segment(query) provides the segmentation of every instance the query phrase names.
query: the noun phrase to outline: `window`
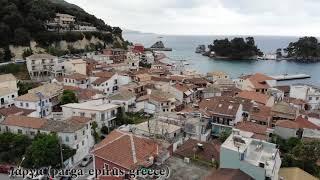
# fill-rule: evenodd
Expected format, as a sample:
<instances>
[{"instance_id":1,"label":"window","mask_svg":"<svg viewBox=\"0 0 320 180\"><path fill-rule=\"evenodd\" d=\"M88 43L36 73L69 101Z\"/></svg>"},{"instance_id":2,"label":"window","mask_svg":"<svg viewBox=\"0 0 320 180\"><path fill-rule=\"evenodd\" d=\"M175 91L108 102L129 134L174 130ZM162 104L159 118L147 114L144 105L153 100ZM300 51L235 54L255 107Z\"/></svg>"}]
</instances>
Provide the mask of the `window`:
<instances>
[{"instance_id":1,"label":"window","mask_svg":"<svg viewBox=\"0 0 320 180\"><path fill-rule=\"evenodd\" d=\"M85 130L83 130L83 135L85 135Z\"/></svg>"},{"instance_id":2,"label":"window","mask_svg":"<svg viewBox=\"0 0 320 180\"><path fill-rule=\"evenodd\" d=\"M21 102L20 101L20 106L23 107L23 103Z\"/></svg>"},{"instance_id":3,"label":"window","mask_svg":"<svg viewBox=\"0 0 320 180\"><path fill-rule=\"evenodd\" d=\"M20 129L18 129L18 134L22 134L22 130Z\"/></svg>"},{"instance_id":4,"label":"window","mask_svg":"<svg viewBox=\"0 0 320 180\"><path fill-rule=\"evenodd\" d=\"M77 140L77 135L76 136L75 134L74 139Z\"/></svg>"},{"instance_id":5,"label":"window","mask_svg":"<svg viewBox=\"0 0 320 180\"><path fill-rule=\"evenodd\" d=\"M80 112L80 116L83 117L85 116L85 113L84 112Z\"/></svg>"},{"instance_id":6,"label":"window","mask_svg":"<svg viewBox=\"0 0 320 180\"><path fill-rule=\"evenodd\" d=\"M26 103L26 107L29 107L29 103Z\"/></svg>"},{"instance_id":7,"label":"window","mask_svg":"<svg viewBox=\"0 0 320 180\"><path fill-rule=\"evenodd\" d=\"M309 100L312 100L312 97L309 97Z\"/></svg>"},{"instance_id":8,"label":"window","mask_svg":"<svg viewBox=\"0 0 320 180\"><path fill-rule=\"evenodd\" d=\"M65 79L66 84L68 81L68 79Z\"/></svg>"},{"instance_id":9,"label":"window","mask_svg":"<svg viewBox=\"0 0 320 180\"><path fill-rule=\"evenodd\" d=\"M70 137L66 136L65 141L68 142L69 142L69 138Z\"/></svg>"},{"instance_id":10,"label":"window","mask_svg":"<svg viewBox=\"0 0 320 180\"><path fill-rule=\"evenodd\" d=\"M14 96L16 95L12 95L12 98L16 97Z\"/></svg>"},{"instance_id":11,"label":"window","mask_svg":"<svg viewBox=\"0 0 320 180\"><path fill-rule=\"evenodd\" d=\"M101 115L101 120L104 121L105 119L105 114L103 112Z\"/></svg>"},{"instance_id":12,"label":"window","mask_svg":"<svg viewBox=\"0 0 320 180\"><path fill-rule=\"evenodd\" d=\"M79 149L79 144L77 144L76 149Z\"/></svg>"},{"instance_id":13,"label":"window","mask_svg":"<svg viewBox=\"0 0 320 180\"><path fill-rule=\"evenodd\" d=\"M84 146L84 141L82 141L82 146Z\"/></svg>"},{"instance_id":14,"label":"window","mask_svg":"<svg viewBox=\"0 0 320 180\"><path fill-rule=\"evenodd\" d=\"M33 136L35 135L35 132L31 131L30 130L30 135Z\"/></svg>"},{"instance_id":15,"label":"window","mask_svg":"<svg viewBox=\"0 0 320 180\"><path fill-rule=\"evenodd\" d=\"M316 100L319 100L319 97L316 97Z\"/></svg>"}]
</instances>

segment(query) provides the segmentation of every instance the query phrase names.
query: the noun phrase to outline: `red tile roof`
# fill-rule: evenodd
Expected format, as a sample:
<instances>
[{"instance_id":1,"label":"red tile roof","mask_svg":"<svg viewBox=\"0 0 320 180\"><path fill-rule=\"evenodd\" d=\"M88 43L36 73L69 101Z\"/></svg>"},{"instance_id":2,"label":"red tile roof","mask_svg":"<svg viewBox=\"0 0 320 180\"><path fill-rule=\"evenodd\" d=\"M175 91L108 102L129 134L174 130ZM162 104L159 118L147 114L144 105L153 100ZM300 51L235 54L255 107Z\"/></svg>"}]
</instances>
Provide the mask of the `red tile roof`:
<instances>
[{"instance_id":1,"label":"red tile roof","mask_svg":"<svg viewBox=\"0 0 320 180\"><path fill-rule=\"evenodd\" d=\"M308 121L308 119L301 117L303 116L298 116L295 121L299 126L300 128L313 129L320 130L320 126L316 126L318 125L311 123L313 122Z\"/></svg>"},{"instance_id":2,"label":"red tile roof","mask_svg":"<svg viewBox=\"0 0 320 180\"><path fill-rule=\"evenodd\" d=\"M220 157L220 150L221 144L216 144L207 142L203 142L192 139L190 139L185 142L175 151L175 155L181 156L182 158L186 157L193 158L195 154L199 157L199 159L209 162L212 162L212 159L219 161ZM203 145L201 150L198 146L199 143Z\"/></svg>"},{"instance_id":3,"label":"red tile roof","mask_svg":"<svg viewBox=\"0 0 320 180\"><path fill-rule=\"evenodd\" d=\"M72 79L74 79L78 81L85 80L89 78L85 75L79 73L75 73L70 75L65 76L65 78Z\"/></svg>"},{"instance_id":4,"label":"red tile roof","mask_svg":"<svg viewBox=\"0 0 320 180\"><path fill-rule=\"evenodd\" d=\"M32 110L17 108L16 106L12 106L8 108L1 108L0 110L0 114L4 116L15 115L28 115L35 111L36 110Z\"/></svg>"},{"instance_id":5,"label":"red tile roof","mask_svg":"<svg viewBox=\"0 0 320 180\"><path fill-rule=\"evenodd\" d=\"M256 74L249 76L248 80L252 83L255 88L261 89L265 89L269 88L269 85L265 82L268 80L274 80L274 79L270 77L260 73L256 73Z\"/></svg>"},{"instance_id":6,"label":"red tile roof","mask_svg":"<svg viewBox=\"0 0 320 180\"><path fill-rule=\"evenodd\" d=\"M288 120L279 120L276 122L276 126L282 127L284 128L295 129L299 129L299 125L294 121Z\"/></svg>"},{"instance_id":7,"label":"red tile roof","mask_svg":"<svg viewBox=\"0 0 320 180\"><path fill-rule=\"evenodd\" d=\"M0 124L11 126L16 126L20 127L31 128L38 129L45 125L47 122L47 120L46 119L38 118L23 116L9 116Z\"/></svg>"},{"instance_id":8,"label":"red tile roof","mask_svg":"<svg viewBox=\"0 0 320 180\"><path fill-rule=\"evenodd\" d=\"M256 107L252 108L251 112L250 113L250 119L266 122L270 119L271 115L271 108L263 105L259 105Z\"/></svg>"},{"instance_id":9,"label":"red tile roof","mask_svg":"<svg viewBox=\"0 0 320 180\"><path fill-rule=\"evenodd\" d=\"M265 105L269 99L271 97L269 96L268 95L253 91L242 91L236 96L241 97L247 99L253 100L254 101L258 103L264 104Z\"/></svg>"},{"instance_id":10,"label":"red tile roof","mask_svg":"<svg viewBox=\"0 0 320 180\"><path fill-rule=\"evenodd\" d=\"M148 158L158 156L158 144L151 140L147 138L134 135L130 133L119 131L121 130L114 130L102 141L97 145L92 152L94 155L107 161L109 161L121 166L127 169L134 169L141 165L148 166L153 164L148 164Z\"/></svg>"},{"instance_id":11,"label":"red tile roof","mask_svg":"<svg viewBox=\"0 0 320 180\"><path fill-rule=\"evenodd\" d=\"M241 130L254 133L254 138L260 139L262 140L266 140L267 138L266 134L267 128L267 126L261 125L260 125L256 123L245 121L241 122L236 125L236 128Z\"/></svg>"}]
</instances>

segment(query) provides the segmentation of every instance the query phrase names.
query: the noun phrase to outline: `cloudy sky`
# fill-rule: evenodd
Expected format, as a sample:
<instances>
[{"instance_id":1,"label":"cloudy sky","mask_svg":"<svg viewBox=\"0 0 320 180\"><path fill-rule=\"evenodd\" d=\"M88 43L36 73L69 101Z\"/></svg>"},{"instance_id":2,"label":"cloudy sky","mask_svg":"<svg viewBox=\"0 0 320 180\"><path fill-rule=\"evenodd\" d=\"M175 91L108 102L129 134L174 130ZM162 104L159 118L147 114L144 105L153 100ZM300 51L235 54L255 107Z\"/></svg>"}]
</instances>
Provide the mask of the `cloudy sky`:
<instances>
[{"instance_id":1,"label":"cloudy sky","mask_svg":"<svg viewBox=\"0 0 320 180\"><path fill-rule=\"evenodd\" d=\"M68 2L73 3L81 7L90 13L102 19L107 23L113 26L118 26L124 29L136 30L144 32L149 32L163 34L196 35L281 35L296 36L309 35L320 36L320 0L67 0Z\"/></svg>"}]
</instances>

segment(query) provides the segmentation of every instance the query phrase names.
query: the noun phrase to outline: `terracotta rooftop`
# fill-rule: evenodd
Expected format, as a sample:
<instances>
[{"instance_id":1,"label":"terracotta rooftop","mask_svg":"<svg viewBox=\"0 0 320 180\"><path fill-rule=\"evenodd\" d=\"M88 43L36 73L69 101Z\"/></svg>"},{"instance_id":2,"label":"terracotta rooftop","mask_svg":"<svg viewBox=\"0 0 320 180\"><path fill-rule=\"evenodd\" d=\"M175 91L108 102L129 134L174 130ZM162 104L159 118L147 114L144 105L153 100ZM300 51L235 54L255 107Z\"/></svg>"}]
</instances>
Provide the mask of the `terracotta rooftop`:
<instances>
[{"instance_id":1,"label":"terracotta rooftop","mask_svg":"<svg viewBox=\"0 0 320 180\"><path fill-rule=\"evenodd\" d=\"M268 139L267 138L266 132L267 130L267 126L262 125L255 123L246 121L242 121L244 122L237 123L236 128L241 130L254 133L253 139L254 138L264 140Z\"/></svg>"},{"instance_id":2,"label":"terracotta rooftop","mask_svg":"<svg viewBox=\"0 0 320 180\"><path fill-rule=\"evenodd\" d=\"M252 75L247 79L253 84L254 88L258 88L260 89L264 88L265 89L271 87L265 82L268 80L274 80L274 79L270 77L260 73L255 73L257 74Z\"/></svg>"},{"instance_id":3,"label":"terracotta rooftop","mask_svg":"<svg viewBox=\"0 0 320 180\"><path fill-rule=\"evenodd\" d=\"M270 109L274 112L289 114L296 114L296 109L294 107L290 106L291 105L287 103L282 101L283 102L281 102L274 104L274 106Z\"/></svg>"},{"instance_id":4,"label":"terracotta rooftop","mask_svg":"<svg viewBox=\"0 0 320 180\"><path fill-rule=\"evenodd\" d=\"M72 79L74 79L78 81L85 80L89 78L85 75L79 73L75 73L70 75L65 76L65 78Z\"/></svg>"},{"instance_id":5,"label":"terracotta rooftop","mask_svg":"<svg viewBox=\"0 0 320 180\"><path fill-rule=\"evenodd\" d=\"M170 94L159 90L152 90L151 94L150 95L150 99L154 100L155 101L162 102L166 102L170 100L171 98L175 98Z\"/></svg>"},{"instance_id":6,"label":"terracotta rooftop","mask_svg":"<svg viewBox=\"0 0 320 180\"><path fill-rule=\"evenodd\" d=\"M14 116L8 116L5 120L1 122L2 125L15 126L29 128L39 129L43 127L47 122L47 120L46 119L38 118L23 116L18 116L12 115Z\"/></svg>"},{"instance_id":7,"label":"terracotta rooftop","mask_svg":"<svg viewBox=\"0 0 320 180\"><path fill-rule=\"evenodd\" d=\"M284 128L295 129L299 129L299 125L294 121L288 120L279 120L276 122L276 126L282 127Z\"/></svg>"},{"instance_id":8,"label":"terracotta rooftop","mask_svg":"<svg viewBox=\"0 0 320 180\"><path fill-rule=\"evenodd\" d=\"M158 155L158 144L151 140L147 138L134 135L131 133L123 132L119 130L115 130L108 134L106 138L96 145L92 153L95 156L114 163L127 169L134 169L141 165L147 167L153 164L148 163L149 157L154 157Z\"/></svg>"},{"instance_id":9,"label":"terracotta rooftop","mask_svg":"<svg viewBox=\"0 0 320 180\"><path fill-rule=\"evenodd\" d=\"M109 79L116 74L113 72L107 71L103 71L101 72L94 73L96 74L93 76L104 78L108 78Z\"/></svg>"},{"instance_id":10,"label":"terracotta rooftop","mask_svg":"<svg viewBox=\"0 0 320 180\"><path fill-rule=\"evenodd\" d=\"M320 130L320 126L316 126L318 125L311 123L313 122L308 121L308 119L301 117L303 116L298 116L295 121L299 126L300 128L313 129Z\"/></svg>"},{"instance_id":11,"label":"terracotta rooftop","mask_svg":"<svg viewBox=\"0 0 320 180\"><path fill-rule=\"evenodd\" d=\"M91 83L94 85L99 85L109 80L111 78L101 77L97 79L93 82Z\"/></svg>"},{"instance_id":12,"label":"terracotta rooftop","mask_svg":"<svg viewBox=\"0 0 320 180\"><path fill-rule=\"evenodd\" d=\"M190 139L186 141L174 152L174 154L182 157L182 158L186 157L193 158L195 154L200 159L211 163L213 158L219 162L220 156L220 150L221 144L216 144L208 142L203 142L192 139ZM198 143L202 145L202 147L198 147Z\"/></svg>"},{"instance_id":13,"label":"terracotta rooftop","mask_svg":"<svg viewBox=\"0 0 320 180\"><path fill-rule=\"evenodd\" d=\"M250 113L250 119L258 120L259 121L268 122L268 121L271 116L271 108L263 105L259 105L256 107L252 108L251 112Z\"/></svg>"},{"instance_id":14,"label":"terracotta rooftop","mask_svg":"<svg viewBox=\"0 0 320 180\"><path fill-rule=\"evenodd\" d=\"M227 97L215 97L211 98L202 100L199 104L200 109L204 109L209 115L217 114L221 115L230 116L234 117L239 109L240 103L236 101L231 98Z\"/></svg>"},{"instance_id":15,"label":"terracotta rooftop","mask_svg":"<svg viewBox=\"0 0 320 180\"><path fill-rule=\"evenodd\" d=\"M241 97L247 99L252 100L258 103L265 104L263 105L267 104L268 99L269 101L270 96L268 96L268 95L253 91L242 91L236 96Z\"/></svg>"},{"instance_id":16,"label":"terracotta rooftop","mask_svg":"<svg viewBox=\"0 0 320 180\"><path fill-rule=\"evenodd\" d=\"M43 85L42 85L38 87L31 89L27 92L31 93L35 93L40 92L44 95L48 97L52 97L57 96L61 93L62 93L63 89L63 86L55 83L48 83Z\"/></svg>"},{"instance_id":17,"label":"terracotta rooftop","mask_svg":"<svg viewBox=\"0 0 320 180\"><path fill-rule=\"evenodd\" d=\"M32 110L17 108L16 106L12 106L8 108L1 108L0 110L0 114L4 116L15 115L28 115L35 111L36 110Z\"/></svg>"},{"instance_id":18,"label":"terracotta rooftop","mask_svg":"<svg viewBox=\"0 0 320 180\"><path fill-rule=\"evenodd\" d=\"M40 101L40 98L37 94L33 93L28 93L21 96L19 96L14 100L19 101L24 101L35 102ZM46 96L43 97L47 98Z\"/></svg>"},{"instance_id":19,"label":"terracotta rooftop","mask_svg":"<svg viewBox=\"0 0 320 180\"><path fill-rule=\"evenodd\" d=\"M204 178L204 180L253 180L253 178L252 178L248 175L242 171L238 169L232 169L220 168L220 169L212 171L209 175Z\"/></svg>"},{"instance_id":20,"label":"terracotta rooftop","mask_svg":"<svg viewBox=\"0 0 320 180\"><path fill-rule=\"evenodd\" d=\"M181 83L175 83L177 84L173 85L173 87L182 92L185 92L191 89L190 87L185 84Z\"/></svg>"}]
</instances>

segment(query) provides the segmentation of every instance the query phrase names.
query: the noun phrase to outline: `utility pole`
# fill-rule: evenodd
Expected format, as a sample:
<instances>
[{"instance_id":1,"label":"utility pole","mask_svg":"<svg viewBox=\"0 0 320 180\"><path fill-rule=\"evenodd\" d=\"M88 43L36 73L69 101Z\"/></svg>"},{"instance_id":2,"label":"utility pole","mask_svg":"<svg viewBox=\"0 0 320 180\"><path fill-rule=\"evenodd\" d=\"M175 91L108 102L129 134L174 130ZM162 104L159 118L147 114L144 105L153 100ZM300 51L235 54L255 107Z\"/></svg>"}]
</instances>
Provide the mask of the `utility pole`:
<instances>
[{"instance_id":1,"label":"utility pole","mask_svg":"<svg viewBox=\"0 0 320 180\"><path fill-rule=\"evenodd\" d=\"M64 164L63 161L64 163L63 159L63 155L62 150L63 150L61 141L63 140L60 138L59 139L60 153L61 163L61 167L63 170L64 166Z\"/></svg>"}]
</instances>

